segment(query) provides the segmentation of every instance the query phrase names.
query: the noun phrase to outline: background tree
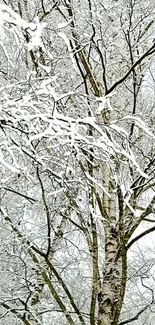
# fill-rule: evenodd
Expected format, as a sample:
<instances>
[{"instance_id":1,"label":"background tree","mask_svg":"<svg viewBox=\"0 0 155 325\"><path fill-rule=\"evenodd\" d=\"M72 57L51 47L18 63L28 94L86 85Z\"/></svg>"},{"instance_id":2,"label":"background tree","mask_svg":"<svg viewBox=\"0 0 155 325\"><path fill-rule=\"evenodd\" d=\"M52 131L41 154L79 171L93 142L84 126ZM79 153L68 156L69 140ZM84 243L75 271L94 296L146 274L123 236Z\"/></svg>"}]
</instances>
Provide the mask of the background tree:
<instances>
[{"instance_id":1,"label":"background tree","mask_svg":"<svg viewBox=\"0 0 155 325\"><path fill-rule=\"evenodd\" d=\"M1 265L1 320L13 324L21 322L27 325L46 324L120 325L132 323L147 314L154 304L152 261L141 261L133 266L129 263L129 276L127 272L127 253L137 241L155 230L153 217L155 199L154 192L154 149L153 145L154 89L154 8L153 1L103 1L20 1L1 1L0 9L1 17L1 114L0 118L1 144L0 158L1 162ZM129 311L130 306L134 306L134 311ZM128 295L132 291L132 300ZM134 291L135 285L139 290Z\"/></svg>"}]
</instances>

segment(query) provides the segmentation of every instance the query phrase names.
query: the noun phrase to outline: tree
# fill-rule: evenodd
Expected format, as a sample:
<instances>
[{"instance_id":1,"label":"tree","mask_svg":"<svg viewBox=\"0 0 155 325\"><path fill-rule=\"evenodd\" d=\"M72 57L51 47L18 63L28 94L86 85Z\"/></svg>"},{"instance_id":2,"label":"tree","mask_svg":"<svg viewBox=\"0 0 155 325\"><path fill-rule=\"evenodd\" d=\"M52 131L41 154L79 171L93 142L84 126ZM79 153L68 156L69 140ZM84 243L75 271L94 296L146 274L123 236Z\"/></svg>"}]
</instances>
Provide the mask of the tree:
<instances>
[{"instance_id":1,"label":"tree","mask_svg":"<svg viewBox=\"0 0 155 325\"><path fill-rule=\"evenodd\" d=\"M136 229L147 220L152 222L155 202L154 189L153 107L152 103L154 94L154 66L153 57L155 46L153 34L154 28L154 4L150 1L108 1L104 3L96 1L28 1L1 1L1 29L3 36L1 43L1 54L4 63L1 69L1 115L0 119L1 135L1 219L2 229L0 234L3 244L1 248L3 280L1 286L3 294L1 300L2 320L12 315L10 322L15 323L15 319L27 325L49 323L52 316L51 324L60 324L121 325L133 322L155 302L152 291L151 300L131 316L122 318L121 313L127 282L127 253L134 243L155 230L155 226L149 227L139 235L132 237Z\"/></svg>"}]
</instances>

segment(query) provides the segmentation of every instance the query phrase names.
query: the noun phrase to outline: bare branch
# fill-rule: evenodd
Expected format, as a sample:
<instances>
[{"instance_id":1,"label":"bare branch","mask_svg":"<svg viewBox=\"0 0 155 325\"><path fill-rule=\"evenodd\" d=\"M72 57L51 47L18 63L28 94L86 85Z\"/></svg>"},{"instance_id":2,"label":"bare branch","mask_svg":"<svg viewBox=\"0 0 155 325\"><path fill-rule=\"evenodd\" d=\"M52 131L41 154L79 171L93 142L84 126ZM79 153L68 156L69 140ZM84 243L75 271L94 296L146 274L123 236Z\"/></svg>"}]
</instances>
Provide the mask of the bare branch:
<instances>
[{"instance_id":1,"label":"bare branch","mask_svg":"<svg viewBox=\"0 0 155 325\"><path fill-rule=\"evenodd\" d=\"M32 202L37 202L37 200L35 200L35 199L28 196L17 191L13 189L4 187L4 190L11 192L20 196L26 199L32 204L34 203Z\"/></svg>"},{"instance_id":2,"label":"bare branch","mask_svg":"<svg viewBox=\"0 0 155 325\"><path fill-rule=\"evenodd\" d=\"M147 231L142 232L142 233L131 240L128 244L126 248L127 248L127 250L136 242L143 237L152 232L155 231L155 225L154 227L150 227L152 228L145 230Z\"/></svg>"},{"instance_id":3,"label":"bare branch","mask_svg":"<svg viewBox=\"0 0 155 325\"><path fill-rule=\"evenodd\" d=\"M0 305L5 308L8 312L10 312L15 315L18 319L22 320L25 325L31 325L31 322L30 324L29 320L26 319L24 315L23 317L21 314L21 310L19 313L15 308L11 308L8 304L4 302L0 302ZM24 314L24 309L23 312Z\"/></svg>"},{"instance_id":4,"label":"bare branch","mask_svg":"<svg viewBox=\"0 0 155 325\"><path fill-rule=\"evenodd\" d=\"M45 260L51 271L55 276L67 295L68 298L70 302L72 307L77 315L79 319L81 324L84 325L85 325L85 322L83 317L81 313L74 300L73 296L66 285L62 278L53 265L49 260L47 257Z\"/></svg>"},{"instance_id":5,"label":"bare branch","mask_svg":"<svg viewBox=\"0 0 155 325\"><path fill-rule=\"evenodd\" d=\"M43 202L46 214L47 224L47 234L48 246L46 255L48 256L50 251L51 245L51 234L50 217L50 213L48 205L46 199L44 186L41 178L40 175L38 165L36 169L38 179L41 187L42 197Z\"/></svg>"},{"instance_id":6,"label":"bare branch","mask_svg":"<svg viewBox=\"0 0 155 325\"><path fill-rule=\"evenodd\" d=\"M149 308L152 304L152 301L151 303L147 305L139 311L136 315L129 319L121 322L117 325L123 325L128 324L134 321L138 320L139 316Z\"/></svg>"},{"instance_id":7,"label":"bare branch","mask_svg":"<svg viewBox=\"0 0 155 325\"><path fill-rule=\"evenodd\" d=\"M142 221L146 218L144 217L146 217L153 212L154 208L155 200L155 196L154 196L151 201L148 205L146 209L144 211L139 218L138 217L134 224L131 228L128 234L130 236L127 238L130 238L133 233L141 222Z\"/></svg>"},{"instance_id":8,"label":"bare branch","mask_svg":"<svg viewBox=\"0 0 155 325\"><path fill-rule=\"evenodd\" d=\"M139 64L147 57L151 55L155 52L155 43L153 43L153 45L138 59L131 67L125 75L111 86L111 88L104 94L106 95L112 92L117 86L125 81L134 70L137 66Z\"/></svg>"}]
</instances>

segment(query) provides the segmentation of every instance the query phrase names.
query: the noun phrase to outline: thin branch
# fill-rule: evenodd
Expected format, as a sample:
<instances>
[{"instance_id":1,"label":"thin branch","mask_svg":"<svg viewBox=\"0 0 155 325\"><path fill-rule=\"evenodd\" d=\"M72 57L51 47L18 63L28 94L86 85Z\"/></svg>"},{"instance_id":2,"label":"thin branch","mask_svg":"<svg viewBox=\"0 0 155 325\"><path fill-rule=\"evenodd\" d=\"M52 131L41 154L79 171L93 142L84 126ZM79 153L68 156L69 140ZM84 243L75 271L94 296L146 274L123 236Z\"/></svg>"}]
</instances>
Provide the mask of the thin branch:
<instances>
[{"instance_id":1,"label":"thin branch","mask_svg":"<svg viewBox=\"0 0 155 325\"><path fill-rule=\"evenodd\" d=\"M61 313L63 312L59 309L46 309L42 311L40 311L36 314L40 315L51 312L59 312L57 313L61 312ZM81 315L82 313L85 317L89 318L89 314L84 312L81 312ZM75 314L75 312L73 311L67 311L71 314Z\"/></svg>"},{"instance_id":2,"label":"thin branch","mask_svg":"<svg viewBox=\"0 0 155 325\"><path fill-rule=\"evenodd\" d=\"M147 182L133 188L133 191L137 190L136 191L142 188L141 194L142 193L143 193L147 191L149 189L155 187L155 182L151 183L147 186L146 185L150 182L150 178ZM154 176L151 178L154 179Z\"/></svg>"},{"instance_id":3,"label":"thin branch","mask_svg":"<svg viewBox=\"0 0 155 325\"><path fill-rule=\"evenodd\" d=\"M70 221L73 225L82 231L83 231L83 227L78 224L69 217L65 215L62 213L59 214L62 215L65 219Z\"/></svg>"},{"instance_id":4,"label":"thin branch","mask_svg":"<svg viewBox=\"0 0 155 325\"><path fill-rule=\"evenodd\" d=\"M69 314L66 307L63 302L53 285L47 274L40 266L40 262L38 258L35 254L36 253L37 253L41 256L44 257L45 260L48 266L49 266L53 265L49 262L47 263L48 259L47 254L45 254L40 251L26 239L25 238L25 242L28 246L27 252L31 257L33 261L38 267L40 270L41 275L43 279L47 285L53 297L61 309L61 310L64 314L70 325L75 325L74 321L73 320ZM4 216L6 221L10 221L9 222L11 225L13 230L17 233L18 237L19 238L23 240L24 239L24 235L15 227L13 225L11 218L7 217ZM24 324L26 325L30 325L32 324L26 323ZM52 268L53 274L54 272L54 268ZM1 212L4 214L2 210ZM82 323L83 325L85 324L83 323Z\"/></svg>"},{"instance_id":5,"label":"thin branch","mask_svg":"<svg viewBox=\"0 0 155 325\"><path fill-rule=\"evenodd\" d=\"M53 9L57 10L63 17L67 21L66 17L65 16L61 11L58 6L59 6L59 0L53 0L53 4L50 10L49 11L45 11L45 6L43 9L43 0L41 0L42 2L42 6L43 14L40 18L40 22L41 21L46 17L52 13Z\"/></svg>"},{"instance_id":6,"label":"thin branch","mask_svg":"<svg viewBox=\"0 0 155 325\"><path fill-rule=\"evenodd\" d=\"M49 260L48 258L45 258L45 260L51 271L55 276L67 295L68 298L71 304L82 325L86 325L83 317L81 314L80 310L79 309L75 303L74 299L68 288L62 278L53 265Z\"/></svg>"},{"instance_id":7,"label":"thin branch","mask_svg":"<svg viewBox=\"0 0 155 325\"><path fill-rule=\"evenodd\" d=\"M142 59L144 59L149 56L155 52L155 43L153 43L153 44L139 59L135 62L124 76L113 84L111 87L105 94L106 95L112 92L117 86L125 81L134 70L137 66L139 64L144 60Z\"/></svg>"},{"instance_id":8,"label":"thin branch","mask_svg":"<svg viewBox=\"0 0 155 325\"><path fill-rule=\"evenodd\" d=\"M155 203L155 194L154 196L149 204L145 210L141 215L140 217L140 221L141 221L146 217L153 212L153 207Z\"/></svg>"},{"instance_id":9,"label":"thin branch","mask_svg":"<svg viewBox=\"0 0 155 325\"><path fill-rule=\"evenodd\" d=\"M141 176L142 175L138 176L138 177L133 183L130 188L131 188L134 192L137 188L139 182L139 185L142 184L140 182L144 180L144 179L147 180L143 177L145 176ZM152 157L152 161L151 159L150 161L144 170L144 173L147 173L149 171L150 167L152 167L154 165L155 161L155 157Z\"/></svg>"},{"instance_id":10,"label":"thin branch","mask_svg":"<svg viewBox=\"0 0 155 325\"><path fill-rule=\"evenodd\" d=\"M153 207L155 203L155 194L151 201L148 205L144 212L143 212L139 218L137 218L136 222L134 224L131 228L131 229L128 233L128 238L130 238L133 233L141 222L142 221L150 214L153 212Z\"/></svg>"},{"instance_id":11,"label":"thin branch","mask_svg":"<svg viewBox=\"0 0 155 325\"><path fill-rule=\"evenodd\" d=\"M32 245L30 241L24 237L24 236L19 230L17 227L15 227L11 219L8 215L5 215L5 214L1 207L0 206L0 211L2 214L5 220L5 221L9 222L9 223L11 226L14 232L17 234L18 238L22 238L24 244L25 243L29 246L27 247L31 247L36 253L45 258L46 255L38 249L38 248L33 245Z\"/></svg>"},{"instance_id":12,"label":"thin branch","mask_svg":"<svg viewBox=\"0 0 155 325\"><path fill-rule=\"evenodd\" d=\"M26 199L32 204L34 203L32 202L37 202L37 200L32 198L17 191L13 189L4 187L4 190L9 191L20 196L25 198Z\"/></svg>"},{"instance_id":13,"label":"thin branch","mask_svg":"<svg viewBox=\"0 0 155 325\"><path fill-rule=\"evenodd\" d=\"M75 323L67 310L66 307L63 302L58 293L54 287L46 272L44 271L42 271L42 277L47 285L52 295L57 303L64 314L67 320L70 325L75 325Z\"/></svg>"},{"instance_id":14,"label":"thin branch","mask_svg":"<svg viewBox=\"0 0 155 325\"><path fill-rule=\"evenodd\" d=\"M98 42L97 40L97 46L95 43L95 46L100 57L102 66L103 73L102 76L103 81L105 90L105 92L106 94L108 90L107 85L106 74L106 70L103 56L102 52L99 47Z\"/></svg>"},{"instance_id":15,"label":"thin branch","mask_svg":"<svg viewBox=\"0 0 155 325\"><path fill-rule=\"evenodd\" d=\"M147 305L138 312L135 316L130 318L130 319L120 322L118 325L123 325L128 324L136 320L138 320L139 316L145 311L152 305L152 301L151 303Z\"/></svg>"},{"instance_id":16,"label":"thin branch","mask_svg":"<svg viewBox=\"0 0 155 325\"><path fill-rule=\"evenodd\" d=\"M151 293L152 300L151 301L153 305L154 302L154 289L153 289L145 284L144 283L144 279L145 278L141 277L141 282L142 286L149 290Z\"/></svg>"}]
</instances>

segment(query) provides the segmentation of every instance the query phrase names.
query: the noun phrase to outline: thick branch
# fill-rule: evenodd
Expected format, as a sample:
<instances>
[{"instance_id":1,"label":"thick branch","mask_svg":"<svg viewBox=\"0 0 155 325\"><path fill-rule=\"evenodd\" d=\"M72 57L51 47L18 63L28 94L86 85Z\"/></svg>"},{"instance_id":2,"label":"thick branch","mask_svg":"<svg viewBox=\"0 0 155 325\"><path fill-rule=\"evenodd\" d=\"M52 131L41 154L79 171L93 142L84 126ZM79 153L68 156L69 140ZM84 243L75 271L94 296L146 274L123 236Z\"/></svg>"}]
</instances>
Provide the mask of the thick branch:
<instances>
[{"instance_id":1,"label":"thick branch","mask_svg":"<svg viewBox=\"0 0 155 325\"><path fill-rule=\"evenodd\" d=\"M101 289L100 277L99 273L98 256L98 239L96 225L93 219L93 217L91 214L91 219L92 237L92 259L93 269L92 288L91 300L90 309L90 325L95 325L96 322L95 319L96 304L97 296Z\"/></svg>"},{"instance_id":2,"label":"thick branch","mask_svg":"<svg viewBox=\"0 0 155 325\"><path fill-rule=\"evenodd\" d=\"M155 231L155 226L151 227L152 228L145 230L147 231L142 232L142 233L131 240L128 244L126 248L127 248L127 250L136 242L143 237L148 234L154 231Z\"/></svg>"},{"instance_id":3,"label":"thick branch","mask_svg":"<svg viewBox=\"0 0 155 325\"><path fill-rule=\"evenodd\" d=\"M94 75L91 67L89 62L88 61L84 52L80 47L79 42L79 38L75 30L74 21L74 16L71 4L71 1L69 0L68 12L69 16L72 20L71 22L72 32L73 37L76 48L78 51L78 55L80 59L87 76L94 92L97 97L100 96L100 92L96 79Z\"/></svg>"},{"instance_id":4,"label":"thick branch","mask_svg":"<svg viewBox=\"0 0 155 325\"><path fill-rule=\"evenodd\" d=\"M0 302L0 305L4 308L9 312L10 312L15 315L18 319L22 320L22 322L26 325L31 325L31 323L24 317L26 316L22 316L20 311L19 313L16 309L11 308L9 305L4 302ZM23 311L24 313L24 310Z\"/></svg>"},{"instance_id":5,"label":"thick branch","mask_svg":"<svg viewBox=\"0 0 155 325\"><path fill-rule=\"evenodd\" d=\"M38 166L37 167L37 175L41 188L42 195L42 199L44 206L46 214L47 224L47 234L48 246L46 255L48 256L50 251L51 245L51 233L50 218L50 213L49 208L46 201L45 192L42 180L41 179Z\"/></svg>"}]
</instances>

